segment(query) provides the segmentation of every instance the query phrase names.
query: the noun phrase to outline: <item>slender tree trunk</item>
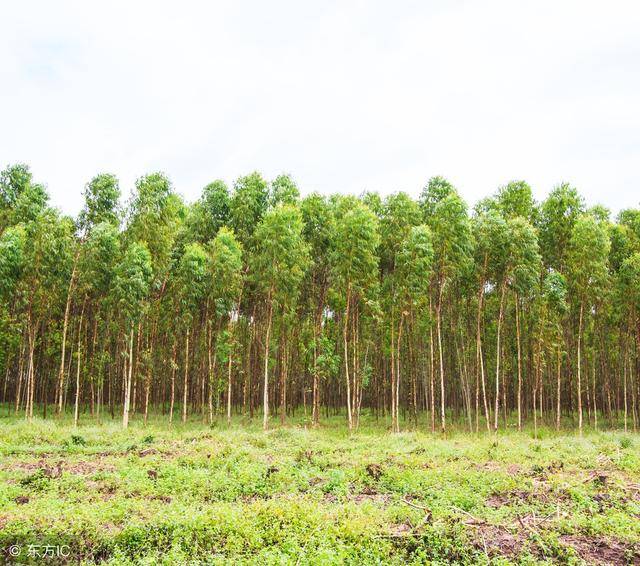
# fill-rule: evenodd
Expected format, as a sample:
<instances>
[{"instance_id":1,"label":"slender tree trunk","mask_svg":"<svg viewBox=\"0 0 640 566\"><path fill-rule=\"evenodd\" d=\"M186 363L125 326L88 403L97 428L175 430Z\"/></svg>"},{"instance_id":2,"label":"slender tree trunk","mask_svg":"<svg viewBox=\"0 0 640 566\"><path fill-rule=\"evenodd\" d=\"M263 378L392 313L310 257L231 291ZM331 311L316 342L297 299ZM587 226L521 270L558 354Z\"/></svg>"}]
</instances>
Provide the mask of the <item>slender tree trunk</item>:
<instances>
[{"instance_id":1,"label":"slender tree trunk","mask_svg":"<svg viewBox=\"0 0 640 566\"><path fill-rule=\"evenodd\" d=\"M484 360L481 335L482 327L481 321L484 298L484 281L482 281L478 299L478 305L476 321L476 338L477 362L480 374L480 381L482 390L483 402L487 431L489 432L491 428L490 423L490 416L487 398L485 373L484 366ZM486 259L485 257L485 270L486 268Z\"/></svg>"},{"instance_id":2,"label":"slender tree trunk","mask_svg":"<svg viewBox=\"0 0 640 566\"><path fill-rule=\"evenodd\" d=\"M347 398L347 408L348 428L350 435L353 431L353 424L351 406L351 389L349 368L348 345L348 324L350 312L351 292L351 286L349 283L346 298L346 306L344 315L343 330L344 363L345 365L346 390Z\"/></svg>"},{"instance_id":3,"label":"slender tree trunk","mask_svg":"<svg viewBox=\"0 0 640 566\"><path fill-rule=\"evenodd\" d=\"M444 370L444 365L442 345L441 326L441 319L442 299L444 283L442 280L439 285L439 291L438 302L436 310L436 327L438 344L439 360L440 386L440 398L441 432L444 433L446 429L445 404Z\"/></svg>"},{"instance_id":4,"label":"slender tree trunk","mask_svg":"<svg viewBox=\"0 0 640 566\"><path fill-rule=\"evenodd\" d=\"M84 312L86 297L82 308L79 322L78 333L77 356L76 386L74 409L74 428L77 428L78 424L79 412L80 386L81 362L82 358L81 355L82 327Z\"/></svg>"},{"instance_id":5,"label":"slender tree trunk","mask_svg":"<svg viewBox=\"0 0 640 566\"><path fill-rule=\"evenodd\" d=\"M273 309L273 301L272 297L273 293L273 286L269 292L268 298L269 308L265 344L264 367L263 400L263 430L268 430L269 410L269 393L268 389L269 385L269 355L271 332Z\"/></svg>"},{"instance_id":6,"label":"slender tree trunk","mask_svg":"<svg viewBox=\"0 0 640 566\"><path fill-rule=\"evenodd\" d=\"M517 342L517 376L518 380L517 389L517 403L518 431L522 431L522 378L521 345L521 337L519 313L519 299L516 292L515 301L516 338Z\"/></svg>"},{"instance_id":7,"label":"slender tree trunk","mask_svg":"<svg viewBox=\"0 0 640 566\"><path fill-rule=\"evenodd\" d=\"M501 290L499 311L499 315L497 323L496 350L496 390L495 401L494 424L494 432L497 433L498 427L499 411L500 389L500 372L501 350L501 329L503 317L505 290L506 284L503 282L501 286Z\"/></svg>"},{"instance_id":8,"label":"slender tree trunk","mask_svg":"<svg viewBox=\"0 0 640 566\"><path fill-rule=\"evenodd\" d=\"M183 386L183 395L182 418L182 422L186 424L187 418L188 388L188 381L189 359L189 346L190 328L187 328L186 334L185 347L184 375Z\"/></svg>"},{"instance_id":9,"label":"slender tree trunk","mask_svg":"<svg viewBox=\"0 0 640 566\"><path fill-rule=\"evenodd\" d=\"M127 428L129 421L129 411L131 390L133 365L133 349L134 327L132 322L130 331L129 344L128 373L126 380L125 395L123 413L123 428Z\"/></svg>"},{"instance_id":10,"label":"slender tree trunk","mask_svg":"<svg viewBox=\"0 0 640 566\"><path fill-rule=\"evenodd\" d=\"M580 437L583 433L583 425L582 402L581 379L581 347L582 337L583 315L583 303L582 300L580 306L577 351L577 392L578 414L578 425Z\"/></svg>"},{"instance_id":11,"label":"slender tree trunk","mask_svg":"<svg viewBox=\"0 0 640 566\"><path fill-rule=\"evenodd\" d=\"M79 258L80 248L77 249L74 260L72 272L67 293L63 326L60 363L58 375L58 391L59 393L57 409L57 414L61 414L63 406L64 376L64 371L66 347L66 341L71 302L76 275L78 258Z\"/></svg>"},{"instance_id":12,"label":"slender tree trunk","mask_svg":"<svg viewBox=\"0 0 640 566\"><path fill-rule=\"evenodd\" d=\"M176 342L174 337L172 349L172 360L171 375L170 398L169 423L170 425L173 420L175 397L175 379L177 364L177 347Z\"/></svg>"},{"instance_id":13,"label":"slender tree trunk","mask_svg":"<svg viewBox=\"0 0 640 566\"><path fill-rule=\"evenodd\" d=\"M556 379L556 430L559 431L561 422L561 356L562 356L560 347L558 344L557 348Z\"/></svg>"}]
</instances>

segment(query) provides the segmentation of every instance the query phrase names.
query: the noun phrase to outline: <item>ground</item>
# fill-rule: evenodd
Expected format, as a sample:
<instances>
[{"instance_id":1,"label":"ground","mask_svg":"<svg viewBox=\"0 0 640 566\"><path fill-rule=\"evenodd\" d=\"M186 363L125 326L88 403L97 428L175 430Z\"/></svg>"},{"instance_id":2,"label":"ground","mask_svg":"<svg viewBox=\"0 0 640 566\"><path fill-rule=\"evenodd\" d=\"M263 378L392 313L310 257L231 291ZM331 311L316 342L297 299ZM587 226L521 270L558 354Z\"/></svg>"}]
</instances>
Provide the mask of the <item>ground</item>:
<instances>
[{"instance_id":1,"label":"ground","mask_svg":"<svg viewBox=\"0 0 640 566\"><path fill-rule=\"evenodd\" d=\"M92 425L88 416L76 430L68 420L33 420L2 416L0 424L0 559L9 563L206 564L531 564L640 564L640 436L619 432L557 433L543 428L536 440L530 431L477 435L454 431L444 436L422 431L393 434L374 420L365 420L358 434L348 437L342 418L332 418L315 431L296 423L264 433L257 423L238 422L210 427L197 422L169 425L158 416L146 426L136 420L126 432L114 420Z\"/></svg>"}]
</instances>

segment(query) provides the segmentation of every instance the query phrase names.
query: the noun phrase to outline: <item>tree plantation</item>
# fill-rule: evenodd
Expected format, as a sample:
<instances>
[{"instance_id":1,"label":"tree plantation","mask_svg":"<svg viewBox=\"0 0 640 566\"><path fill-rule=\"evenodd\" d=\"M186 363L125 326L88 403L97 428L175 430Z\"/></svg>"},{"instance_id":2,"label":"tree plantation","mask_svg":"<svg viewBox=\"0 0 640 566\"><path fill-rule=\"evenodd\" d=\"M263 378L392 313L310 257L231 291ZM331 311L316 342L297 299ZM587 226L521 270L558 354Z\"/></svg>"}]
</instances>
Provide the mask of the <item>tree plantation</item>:
<instances>
[{"instance_id":1,"label":"tree plantation","mask_svg":"<svg viewBox=\"0 0 640 566\"><path fill-rule=\"evenodd\" d=\"M525 181L510 182L471 208L445 178L433 177L415 199L408 194L303 195L287 174L268 182L257 172L238 179L231 188L220 180L205 186L198 201L186 204L163 173L151 173L138 179L126 204L116 176L100 173L86 184L82 210L76 219L63 215L50 205L45 187L34 179L27 165L9 165L0 175L0 391L4 412L31 418L73 414L74 424L119 419L125 428L133 420L146 423L150 416L169 422L229 422L238 415L261 422L265 429L300 418L315 426L340 414L346 431L356 432L365 414L400 430L445 431L454 424L471 432L537 427L637 429L640 412L640 209L623 210L614 218L604 206L588 206L575 187L561 183L538 203Z\"/></svg>"}]
</instances>

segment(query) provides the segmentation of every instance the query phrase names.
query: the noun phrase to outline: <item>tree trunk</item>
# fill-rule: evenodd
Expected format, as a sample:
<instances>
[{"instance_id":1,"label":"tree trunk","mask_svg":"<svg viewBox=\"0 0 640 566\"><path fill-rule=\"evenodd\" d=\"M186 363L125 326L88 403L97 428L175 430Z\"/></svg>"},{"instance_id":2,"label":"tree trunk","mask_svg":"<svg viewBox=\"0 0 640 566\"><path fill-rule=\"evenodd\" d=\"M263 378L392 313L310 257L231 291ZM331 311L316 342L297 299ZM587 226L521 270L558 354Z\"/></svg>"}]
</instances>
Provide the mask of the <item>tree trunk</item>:
<instances>
[{"instance_id":1,"label":"tree trunk","mask_svg":"<svg viewBox=\"0 0 640 566\"><path fill-rule=\"evenodd\" d=\"M506 286L504 281L501 286L501 291L499 311L499 315L497 325L496 348L496 391L495 402L494 425L494 432L497 433L498 427L499 411L500 389L500 372L501 350L501 329L503 317L504 304L505 288Z\"/></svg>"},{"instance_id":2,"label":"tree trunk","mask_svg":"<svg viewBox=\"0 0 640 566\"><path fill-rule=\"evenodd\" d=\"M74 426L76 429L78 425L79 411L80 385L81 363L81 349L82 327L85 304L83 300L83 305L80 317L78 331L77 360L76 383L74 410Z\"/></svg>"},{"instance_id":3,"label":"tree trunk","mask_svg":"<svg viewBox=\"0 0 640 566\"><path fill-rule=\"evenodd\" d=\"M582 403L581 380L581 347L582 337L583 315L583 302L581 301L580 305L578 334L577 353L577 391L578 413L578 425L580 437L583 433L583 424Z\"/></svg>"},{"instance_id":4,"label":"tree trunk","mask_svg":"<svg viewBox=\"0 0 640 566\"><path fill-rule=\"evenodd\" d=\"M346 384L347 406L348 428L350 434L353 432L353 424L351 408L351 389L349 368L348 349L348 324L350 311L351 293L351 286L349 283L346 298L346 305L343 324L343 340L344 354L345 372Z\"/></svg>"},{"instance_id":5,"label":"tree trunk","mask_svg":"<svg viewBox=\"0 0 640 566\"><path fill-rule=\"evenodd\" d=\"M187 328L186 334L185 347L184 375L183 386L183 395L182 418L182 422L186 424L187 416L188 388L188 381L189 359L189 346L190 328Z\"/></svg>"},{"instance_id":6,"label":"tree trunk","mask_svg":"<svg viewBox=\"0 0 640 566\"><path fill-rule=\"evenodd\" d=\"M441 332L441 313L443 289L444 283L441 281L439 285L439 290L438 303L436 309L436 327L438 344L439 358L440 386L441 431L443 434L446 428L445 415L445 398L444 375L444 367Z\"/></svg>"},{"instance_id":7,"label":"tree trunk","mask_svg":"<svg viewBox=\"0 0 640 566\"><path fill-rule=\"evenodd\" d=\"M518 431L522 431L522 384L521 341L521 337L519 313L519 299L516 292L515 301L516 338L517 344L517 377L518 381L517 386L517 407Z\"/></svg>"},{"instance_id":8,"label":"tree trunk","mask_svg":"<svg viewBox=\"0 0 640 566\"><path fill-rule=\"evenodd\" d=\"M58 391L59 393L57 409L57 414L61 414L63 406L64 374L64 370L66 346L66 341L70 308L77 269L77 265L80 249L79 247L75 255L73 267L67 294L63 326L60 363L58 375Z\"/></svg>"},{"instance_id":9,"label":"tree trunk","mask_svg":"<svg viewBox=\"0 0 640 566\"><path fill-rule=\"evenodd\" d=\"M129 343L128 373L126 380L125 395L123 411L123 428L127 428L129 421L129 410L132 378L133 366L133 348L134 326L135 325L131 324Z\"/></svg>"},{"instance_id":10,"label":"tree trunk","mask_svg":"<svg viewBox=\"0 0 640 566\"><path fill-rule=\"evenodd\" d=\"M273 306L273 301L272 297L273 291L273 286L269 292L268 298L269 308L265 344L264 367L263 400L263 430L268 430L269 408L269 393L268 389L269 383L268 374L270 339L271 328L272 324Z\"/></svg>"}]
</instances>

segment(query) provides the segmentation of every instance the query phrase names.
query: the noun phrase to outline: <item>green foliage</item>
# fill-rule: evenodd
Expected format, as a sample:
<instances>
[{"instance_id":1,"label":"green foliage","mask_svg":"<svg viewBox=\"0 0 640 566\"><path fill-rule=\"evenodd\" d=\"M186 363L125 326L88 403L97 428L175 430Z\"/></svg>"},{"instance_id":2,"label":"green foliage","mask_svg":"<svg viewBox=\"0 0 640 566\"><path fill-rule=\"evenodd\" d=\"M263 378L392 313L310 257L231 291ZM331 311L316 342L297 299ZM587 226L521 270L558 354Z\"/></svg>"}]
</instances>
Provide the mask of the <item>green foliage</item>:
<instances>
[{"instance_id":1,"label":"green foliage","mask_svg":"<svg viewBox=\"0 0 640 566\"><path fill-rule=\"evenodd\" d=\"M302 235L303 228L302 217L299 209L291 205L282 205L268 211L256 230L255 235L256 252L252 259L251 272L254 282L264 295L278 302L282 305L290 304L296 298L299 287L308 265L308 247Z\"/></svg>"},{"instance_id":2,"label":"green foliage","mask_svg":"<svg viewBox=\"0 0 640 566\"><path fill-rule=\"evenodd\" d=\"M298 201L300 197L300 192L296 184L290 176L285 174L281 174L271 183L270 200L270 206L274 207L283 204L295 205Z\"/></svg>"},{"instance_id":3,"label":"green foliage","mask_svg":"<svg viewBox=\"0 0 640 566\"><path fill-rule=\"evenodd\" d=\"M118 181L115 175L105 173L97 175L86 186L84 192L85 205L80 214L79 221L80 226L86 231L101 223L108 223L114 225L119 225L119 213L118 209L120 196L120 190Z\"/></svg>"},{"instance_id":4,"label":"green foliage","mask_svg":"<svg viewBox=\"0 0 640 566\"><path fill-rule=\"evenodd\" d=\"M19 281L24 268L25 256L26 234L23 226L17 226L6 229L0 236L0 295L6 299L11 295Z\"/></svg>"},{"instance_id":5,"label":"green foliage","mask_svg":"<svg viewBox=\"0 0 640 566\"><path fill-rule=\"evenodd\" d=\"M496 202L502 214L507 218L511 218L520 217L528 220L533 221L535 214L535 205L531 188L525 181L512 181L505 186L500 188L496 198Z\"/></svg>"},{"instance_id":6,"label":"green foliage","mask_svg":"<svg viewBox=\"0 0 640 566\"><path fill-rule=\"evenodd\" d=\"M584 203L576 189L565 183L555 187L541 206L539 222L540 242L544 264L561 272L565 271L566 256L575 223L584 209Z\"/></svg>"},{"instance_id":7,"label":"green foliage","mask_svg":"<svg viewBox=\"0 0 640 566\"><path fill-rule=\"evenodd\" d=\"M368 207L353 197L342 197L337 201L335 213L336 221L334 236L331 249L331 260L334 288L344 294L348 288L364 297L376 283L377 265L378 260L377 251L380 240L378 229L378 220Z\"/></svg>"},{"instance_id":8,"label":"green foliage","mask_svg":"<svg viewBox=\"0 0 640 566\"><path fill-rule=\"evenodd\" d=\"M625 260L622 264L620 270L620 283L622 302L627 305L636 312L640 312L640 252L636 252Z\"/></svg>"},{"instance_id":9,"label":"green foliage","mask_svg":"<svg viewBox=\"0 0 640 566\"><path fill-rule=\"evenodd\" d=\"M608 234L605 226L590 215L581 215L575 222L571 235L568 251L567 264L569 275L569 280L576 297L581 301L594 300L601 294L607 284L608 276L607 262L610 250L610 244Z\"/></svg>"},{"instance_id":10,"label":"green foliage","mask_svg":"<svg viewBox=\"0 0 640 566\"><path fill-rule=\"evenodd\" d=\"M436 176L430 179L427 185L423 189L420 196L419 201L425 219L428 223L435 213L435 210L439 203L451 195L456 193L455 188L443 177Z\"/></svg>"},{"instance_id":11,"label":"green foliage","mask_svg":"<svg viewBox=\"0 0 640 566\"><path fill-rule=\"evenodd\" d=\"M185 220L185 228L188 233L187 238L203 243L208 242L215 237L219 229L230 222L230 194L227 185L221 180L217 180L204 187L200 199L191 206Z\"/></svg>"},{"instance_id":12,"label":"green foliage","mask_svg":"<svg viewBox=\"0 0 640 566\"><path fill-rule=\"evenodd\" d=\"M423 224L412 227L404 242L398 256L398 273L400 284L406 295L409 302L414 306L419 306L428 303L430 274L433 268L433 260L434 256L432 242L432 233L428 226Z\"/></svg>"},{"instance_id":13,"label":"green foliage","mask_svg":"<svg viewBox=\"0 0 640 566\"><path fill-rule=\"evenodd\" d=\"M231 310L233 303L238 297L242 283L242 246L236 239L232 231L226 227L222 227L209 245L211 285L211 294L219 314L224 314Z\"/></svg>"},{"instance_id":14,"label":"green foliage","mask_svg":"<svg viewBox=\"0 0 640 566\"><path fill-rule=\"evenodd\" d=\"M269 192L267 183L257 171L247 176L241 177L235 183L230 205L231 212L230 217L231 226L242 245L247 249L250 243L255 229L260 222L267 209L269 200Z\"/></svg>"},{"instance_id":15,"label":"green foliage","mask_svg":"<svg viewBox=\"0 0 640 566\"><path fill-rule=\"evenodd\" d=\"M133 242L126 250L122 259L116 268L113 290L115 304L119 311L128 323L133 324L138 321L144 310L144 302L148 297L153 274L151 255L145 244Z\"/></svg>"},{"instance_id":16,"label":"green foliage","mask_svg":"<svg viewBox=\"0 0 640 566\"><path fill-rule=\"evenodd\" d=\"M432 211L426 214L427 221L434 235L435 270L441 282L464 273L472 267L471 259L472 245L471 234L466 205L453 188L447 184L436 183L432 188L431 199L434 203L432 207L426 209ZM442 193L446 195L436 201L434 196Z\"/></svg>"},{"instance_id":17,"label":"green foliage","mask_svg":"<svg viewBox=\"0 0 640 566\"><path fill-rule=\"evenodd\" d=\"M182 204L173 191L172 185L166 176L161 173L153 173L139 178L136 182L128 213L128 223L126 234L128 242L138 242L145 243L151 255L153 272L156 278L164 277L170 266L172 247L180 220Z\"/></svg>"},{"instance_id":18,"label":"green foliage","mask_svg":"<svg viewBox=\"0 0 640 566\"><path fill-rule=\"evenodd\" d=\"M207 295L210 282L208 268L209 259L206 250L198 243L187 244L176 271L176 286L178 306L178 312L187 326L191 323L195 312Z\"/></svg>"},{"instance_id":19,"label":"green foliage","mask_svg":"<svg viewBox=\"0 0 640 566\"><path fill-rule=\"evenodd\" d=\"M80 287L86 292L96 297L105 295L109 292L115 273L115 269L120 253L120 238L116 226L110 222L101 222L93 227L83 247L80 263Z\"/></svg>"}]
</instances>

